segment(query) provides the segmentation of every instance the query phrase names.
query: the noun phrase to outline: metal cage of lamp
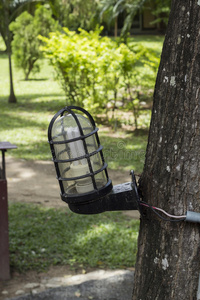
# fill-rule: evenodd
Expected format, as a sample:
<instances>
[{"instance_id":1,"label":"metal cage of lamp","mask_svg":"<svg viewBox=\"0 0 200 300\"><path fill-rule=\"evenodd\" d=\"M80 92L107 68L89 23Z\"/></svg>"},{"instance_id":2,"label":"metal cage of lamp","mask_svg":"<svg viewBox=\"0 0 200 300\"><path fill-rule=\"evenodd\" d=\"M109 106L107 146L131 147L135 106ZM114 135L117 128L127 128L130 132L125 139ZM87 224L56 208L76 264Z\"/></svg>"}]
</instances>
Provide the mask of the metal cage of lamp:
<instances>
[{"instance_id":1,"label":"metal cage of lamp","mask_svg":"<svg viewBox=\"0 0 200 300\"><path fill-rule=\"evenodd\" d=\"M112 190L112 183L108 176L107 165L104 160L102 149L97 132L98 130L92 117L87 111L82 108L75 106L67 106L54 115L49 125L48 132L48 138L57 175L60 187L62 200L70 204L84 203L86 201L95 201L97 198L102 197L107 194Z\"/></svg>"},{"instance_id":2,"label":"metal cage of lamp","mask_svg":"<svg viewBox=\"0 0 200 300\"><path fill-rule=\"evenodd\" d=\"M67 203L73 212L81 214L95 214L107 211L128 210L137 210L141 211L140 199L134 174L131 170L131 181L113 186L111 181L108 176L107 165L104 159L102 149L98 135L98 130L92 117L87 111L82 108L75 106L67 106L54 115L49 125L48 132L48 138L59 183L61 192L61 199Z\"/></svg>"}]
</instances>

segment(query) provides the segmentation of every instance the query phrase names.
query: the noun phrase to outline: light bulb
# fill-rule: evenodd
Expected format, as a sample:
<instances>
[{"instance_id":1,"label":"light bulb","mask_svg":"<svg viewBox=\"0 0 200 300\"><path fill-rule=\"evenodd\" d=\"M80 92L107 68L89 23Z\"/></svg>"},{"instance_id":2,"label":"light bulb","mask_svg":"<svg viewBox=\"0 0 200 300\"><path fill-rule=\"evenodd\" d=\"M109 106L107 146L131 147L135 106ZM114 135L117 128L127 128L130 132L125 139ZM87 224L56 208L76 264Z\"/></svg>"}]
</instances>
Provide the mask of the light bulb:
<instances>
[{"instance_id":1,"label":"light bulb","mask_svg":"<svg viewBox=\"0 0 200 300\"><path fill-rule=\"evenodd\" d=\"M90 172L86 157L82 159L73 161L74 162L70 165L71 173L72 177L75 177L89 174ZM91 191L94 189L91 177L86 177L86 178L75 180L76 184L75 185L76 189L79 194L86 193ZM70 151L71 156L75 159L80 157L86 155L84 147L83 142L82 140L79 140L69 143ZM67 135L69 139L73 139L79 137L80 137L80 133L78 127L70 127L68 128L67 129Z\"/></svg>"}]
</instances>

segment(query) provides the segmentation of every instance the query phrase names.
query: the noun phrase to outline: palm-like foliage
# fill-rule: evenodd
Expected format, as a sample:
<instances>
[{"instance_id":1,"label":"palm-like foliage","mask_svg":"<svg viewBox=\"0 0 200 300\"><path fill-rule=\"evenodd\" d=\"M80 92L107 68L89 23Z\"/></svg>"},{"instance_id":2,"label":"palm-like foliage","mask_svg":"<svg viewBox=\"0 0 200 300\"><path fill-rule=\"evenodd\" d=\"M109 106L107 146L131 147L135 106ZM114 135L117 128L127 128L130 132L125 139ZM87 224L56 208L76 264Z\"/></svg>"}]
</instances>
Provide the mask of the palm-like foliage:
<instances>
[{"instance_id":1,"label":"palm-like foliage","mask_svg":"<svg viewBox=\"0 0 200 300\"><path fill-rule=\"evenodd\" d=\"M124 0L123 1L115 0L102 0L100 3L100 19L105 21L109 26L114 19L115 25L115 37L117 37L118 25L118 18L119 14L123 12L125 8L123 4ZM118 2L122 2L121 4Z\"/></svg>"},{"instance_id":2,"label":"palm-like foliage","mask_svg":"<svg viewBox=\"0 0 200 300\"><path fill-rule=\"evenodd\" d=\"M155 23L156 22L164 21L167 24L168 16L170 9L171 0L157 0L154 2L151 0L101 0L100 3L100 18L107 22L107 24L111 24L111 21L115 20L115 36L117 36L117 22L119 15L119 14L124 13L125 17L125 18L122 30L121 35L124 36L129 32L132 24L137 13L141 11L145 8L143 7L148 4L150 5L148 6L154 7L152 11L152 12L156 17Z\"/></svg>"},{"instance_id":3,"label":"palm-like foliage","mask_svg":"<svg viewBox=\"0 0 200 300\"><path fill-rule=\"evenodd\" d=\"M144 3L148 1L146 0L118 0L102 0L100 6L101 4L100 17L103 18L106 14L108 25L114 18L115 22L115 36L117 36L117 22L119 14L124 13L126 15L124 23L122 30L122 35L125 35L130 29L135 16L138 12L144 5Z\"/></svg>"},{"instance_id":4,"label":"palm-like foliage","mask_svg":"<svg viewBox=\"0 0 200 300\"><path fill-rule=\"evenodd\" d=\"M141 11L144 6L144 4L149 0L138 0L132 1L128 0L121 0L118 2L124 2L126 13L126 17L124 21L124 24L122 30L122 36L126 35L130 30L131 26L136 15L139 11Z\"/></svg>"},{"instance_id":5,"label":"palm-like foliage","mask_svg":"<svg viewBox=\"0 0 200 300\"><path fill-rule=\"evenodd\" d=\"M152 12L156 17L156 21L155 19L154 23L158 23L162 21L166 24L168 23L168 21L170 10L171 4L171 0L165 0L159 1L161 0L156 0L156 9Z\"/></svg>"}]
</instances>

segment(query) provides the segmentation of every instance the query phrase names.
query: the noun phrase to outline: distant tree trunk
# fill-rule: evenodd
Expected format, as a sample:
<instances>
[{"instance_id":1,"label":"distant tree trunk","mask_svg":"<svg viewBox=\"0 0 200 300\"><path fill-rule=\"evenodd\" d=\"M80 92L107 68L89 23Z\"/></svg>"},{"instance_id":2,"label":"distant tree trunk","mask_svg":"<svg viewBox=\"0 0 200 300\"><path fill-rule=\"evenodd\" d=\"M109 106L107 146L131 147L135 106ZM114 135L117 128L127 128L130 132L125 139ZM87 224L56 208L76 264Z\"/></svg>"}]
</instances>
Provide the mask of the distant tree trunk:
<instances>
[{"instance_id":1,"label":"distant tree trunk","mask_svg":"<svg viewBox=\"0 0 200 300\"><path fill-rule=\"evenodd\" d=\"M114 36L117 37L118 35L118 17L115 17L115 23Z\"/></svg>"},{"instance_id":2,"label":"distant tree trunk","mask_svg":"<svg viewBox=\"0 0 200 300\"><path fill-rule=\"evenodd\" d=\"M5 2L5 15L6 33L6 43L8 56L9 62L9 67L10 85L10 94L8 100L9 103L16 103L17 101L16 97L15 96L13 82L12 66L11 53L11 40L9 28L9 1L7 2Z\"/></svg>"},{"instance_id":3,"label":"distant tree trunk","mask_svg":"<svg viewBox=\"0 0 200 300\"><path fill-rule=\"evenodd\" d=\"M9 66L10 82L10 94L8 100L9 103L17 103L17 101L14 91L13 81L12 68L11 53L10 51L8 54L9 62Z\"/></svg>"},{"instance_id":4,"label":"distant tree trunk","mask_svg":"<svg viewBox=\"0 0 200 300\"><path fill-rule=\"evenodd\" d=\"M187 210L200 212L200 0L173 0L169 22L165 40L155 89L152 116L144 170L140 182L143 200L148 203L161 208L174 215L184 215ZM200 266L200 224L184 222L166 222L160 219L148 208L144 207L145 215L141 222L138 244L138 252L134 282L133 300L172 300L193 300L200 299L197 295Z\"/></svg>"}]
</instances>

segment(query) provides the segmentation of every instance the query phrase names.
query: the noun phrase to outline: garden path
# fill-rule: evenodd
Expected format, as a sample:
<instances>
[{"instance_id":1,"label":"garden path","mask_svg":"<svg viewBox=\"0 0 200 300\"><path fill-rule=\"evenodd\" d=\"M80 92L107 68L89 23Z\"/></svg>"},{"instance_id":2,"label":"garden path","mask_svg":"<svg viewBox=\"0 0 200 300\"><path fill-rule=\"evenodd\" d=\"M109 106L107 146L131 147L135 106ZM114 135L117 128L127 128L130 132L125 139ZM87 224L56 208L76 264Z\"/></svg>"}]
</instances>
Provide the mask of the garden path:
<instances>
[{"instance_id":1,"label":"garden path","mask_svg":"<svg viewBox=\"0 0 200 300\"><path fill-rule=\"evenodd\" d=\"M21 159L15 159L8 156L6 159L6 173L8 184L8 196L9 202L18 202L33 203L37 205L41 205L49 207L62 207L67 209L67 204L60 199L60 193L59 186L57 181L56 176L54 165L52 161L29 161ZM108 169L109 176L113 183L113 185L131 181L130 173L126 171L116 170L112 170ZM126 211L125 214L129 215L129 216L138 218L138 211Z\"/></svg>"}]
</instances>

